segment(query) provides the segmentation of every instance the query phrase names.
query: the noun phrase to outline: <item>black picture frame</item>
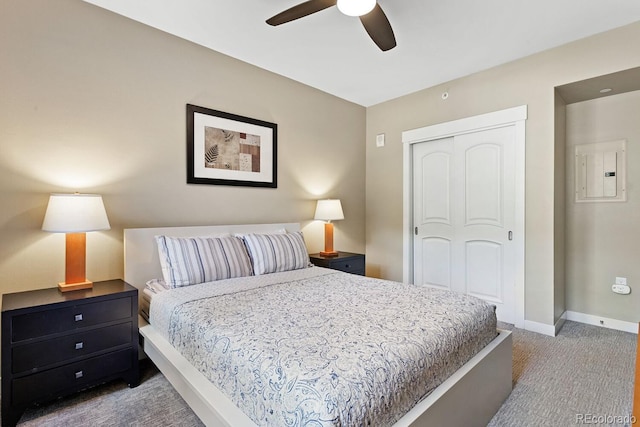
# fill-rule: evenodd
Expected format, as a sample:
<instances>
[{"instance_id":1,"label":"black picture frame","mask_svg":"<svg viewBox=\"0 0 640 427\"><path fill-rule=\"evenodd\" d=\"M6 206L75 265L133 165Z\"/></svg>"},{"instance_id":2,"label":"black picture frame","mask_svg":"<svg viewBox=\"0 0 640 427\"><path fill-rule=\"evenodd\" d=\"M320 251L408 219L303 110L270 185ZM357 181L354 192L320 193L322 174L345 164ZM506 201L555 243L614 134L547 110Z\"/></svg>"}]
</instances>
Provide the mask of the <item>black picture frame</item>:
<instances>
[{"instance_id":1,"label":"black picture frame","mask_svg":"<svg viewBox=\"0 0 640 427\"><path fill-rule=\"evenodd\" d=\"M277 188L277 124L203 107L187 104L187 183L192 184L223 185L257 187Z\"/></svg>"}]
</instances>

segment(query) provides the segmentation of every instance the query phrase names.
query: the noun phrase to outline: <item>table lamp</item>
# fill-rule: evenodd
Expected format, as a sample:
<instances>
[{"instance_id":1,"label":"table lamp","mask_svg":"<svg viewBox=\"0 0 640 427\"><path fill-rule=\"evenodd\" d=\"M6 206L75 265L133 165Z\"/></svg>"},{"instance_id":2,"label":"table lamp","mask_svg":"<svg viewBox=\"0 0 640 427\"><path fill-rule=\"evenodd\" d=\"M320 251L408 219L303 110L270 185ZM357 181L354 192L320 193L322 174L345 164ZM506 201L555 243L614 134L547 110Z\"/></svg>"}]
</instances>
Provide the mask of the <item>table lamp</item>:
<instances>
[{"instance_id":1,"label":"table lamp","mask_svg":"<svg viewBox=\"0 0 640 427\"><path fill-rule=\"evenodd\" d=\"M60 233L66 233L65 281L58 284L60 292L92 288L92 282L86 279L86 232L94 231L109 230L110 226L101 196L94 194L51 194L42 227L44 231Z\"/></svg>"},{"instance_id":2,"label":"table lamp","mask_svg":"<svg viewBox=\"0 0 640 427\"><path fill-rule=\"evenodd\" d=\"M320 256L330 257L337 256L338 252L333 249L333 232L334 228L331 222L333 220L340 220L344 219L344 216L340 200L338 199L325 199L323 200L318 200L315 213L314 220L320 220L327 221L325 224L325 250L320 252Z\"/></svg>"}]
</instances>

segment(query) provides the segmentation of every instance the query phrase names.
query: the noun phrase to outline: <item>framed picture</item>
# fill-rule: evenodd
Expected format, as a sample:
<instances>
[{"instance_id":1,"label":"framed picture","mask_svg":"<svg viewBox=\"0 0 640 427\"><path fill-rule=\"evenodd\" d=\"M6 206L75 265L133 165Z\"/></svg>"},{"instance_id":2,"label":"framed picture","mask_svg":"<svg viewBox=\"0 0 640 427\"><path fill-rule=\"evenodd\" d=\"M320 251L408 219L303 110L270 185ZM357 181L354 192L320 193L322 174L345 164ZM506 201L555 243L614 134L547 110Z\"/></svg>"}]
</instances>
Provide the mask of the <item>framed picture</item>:
<instances>
[{"instance_id":1,"label":"framed picture","mask_svg":"<svg viewBox=\"0 0 640 427\"><path fill-rule=\"evenodd\" d=\"M197 184L226 185L277 188L277 124L187 104L187 183Z\"/></svg>"}]
</instances>

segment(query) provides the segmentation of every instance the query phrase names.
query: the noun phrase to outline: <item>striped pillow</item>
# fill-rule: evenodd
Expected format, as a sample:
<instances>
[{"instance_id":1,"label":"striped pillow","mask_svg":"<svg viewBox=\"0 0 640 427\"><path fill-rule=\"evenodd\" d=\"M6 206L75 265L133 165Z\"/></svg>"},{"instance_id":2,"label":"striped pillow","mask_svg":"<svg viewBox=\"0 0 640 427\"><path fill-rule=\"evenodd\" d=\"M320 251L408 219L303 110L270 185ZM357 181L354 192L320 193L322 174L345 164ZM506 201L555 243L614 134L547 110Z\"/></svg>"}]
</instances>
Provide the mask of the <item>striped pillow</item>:
<instances>
[{"instance_id":1,"label":"striped pillow","mask_svg":"<svg viewBox=\"0 0 640 427\"><path fill-rule=\"evenodd\" d=\"M183 238L163 236L155 236L157 244L164 280L169 287L173 288L229 278L248 276L252 274L251 263L242 240L234 236L214 237L201 237Z\"/></svg>"},{"instance_id":2,"label":"striped pillow","mask_svg":"<svg viewBox=\"0 0 640 427\"><path fill-rule=\"evenodd\" d=\"M254 274L257 275L299 269L308 267L310 263L308 254L302 233L298 231L294 233L274 234L252 234L242 235L250 255L253 267Z\"/></svg>"}]
</instances>

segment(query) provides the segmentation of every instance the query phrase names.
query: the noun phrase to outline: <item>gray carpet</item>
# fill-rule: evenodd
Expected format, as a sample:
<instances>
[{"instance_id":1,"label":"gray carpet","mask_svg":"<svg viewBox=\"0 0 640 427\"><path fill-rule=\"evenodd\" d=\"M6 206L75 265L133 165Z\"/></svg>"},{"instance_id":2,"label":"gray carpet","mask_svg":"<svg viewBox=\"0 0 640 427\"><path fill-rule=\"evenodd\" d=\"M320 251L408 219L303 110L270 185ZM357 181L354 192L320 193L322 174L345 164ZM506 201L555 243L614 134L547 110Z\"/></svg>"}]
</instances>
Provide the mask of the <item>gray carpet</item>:
<instances>
[{"instance_id":1,"label":"gray carpet","mask_svg":"<svg viewBox=\"0 0 640 427\"><path fill-rule=\"evenodd\" d=\"M623 417L631 412L637 335L567 321L557 338L549 337L500 325L513 330L514 346L513 375L514 387L511 395L490 423L490 427L507 426L569 426L578 424L577 414L582 414L610 421L603 425L626 425L614 417ZM161 374L148 361L142 364L142 382L137 388L130 389L119 380L43 406L28 409L18 426L202 426L202 424Z\"/></svg>"},{"instance_id":2,"label":"gray carpet","mask_svg":"<svg viewBox=\"0 0 640 427\"><path fill-rule=\"evenodd\" d=\"M177 426L187 427L203 425L165 378L147 358L141 362L141 382L139 386L131 389L122 381L116 381L61 399L49 404L28 409L22 417L17 426L54 426L58 427L111 426L133 426L146 427Z\"/></svg>"},{"instance_id":3,"label":"gray carpet","mask_svg":"<svg viewBox=\"0 0 640 427\"><path fill-rule=\"evenodd\" d=\"M628 417L632 409L635 356L637 336L633 334L567 321L557 337L550 337L518 329L508 328L513 330L513 377L514 385L512 393L490 423L490 427L505 426L571 426L587 420L610 421L598 425L629 425L621 418Z\"/></svg>"}]
</instances>

